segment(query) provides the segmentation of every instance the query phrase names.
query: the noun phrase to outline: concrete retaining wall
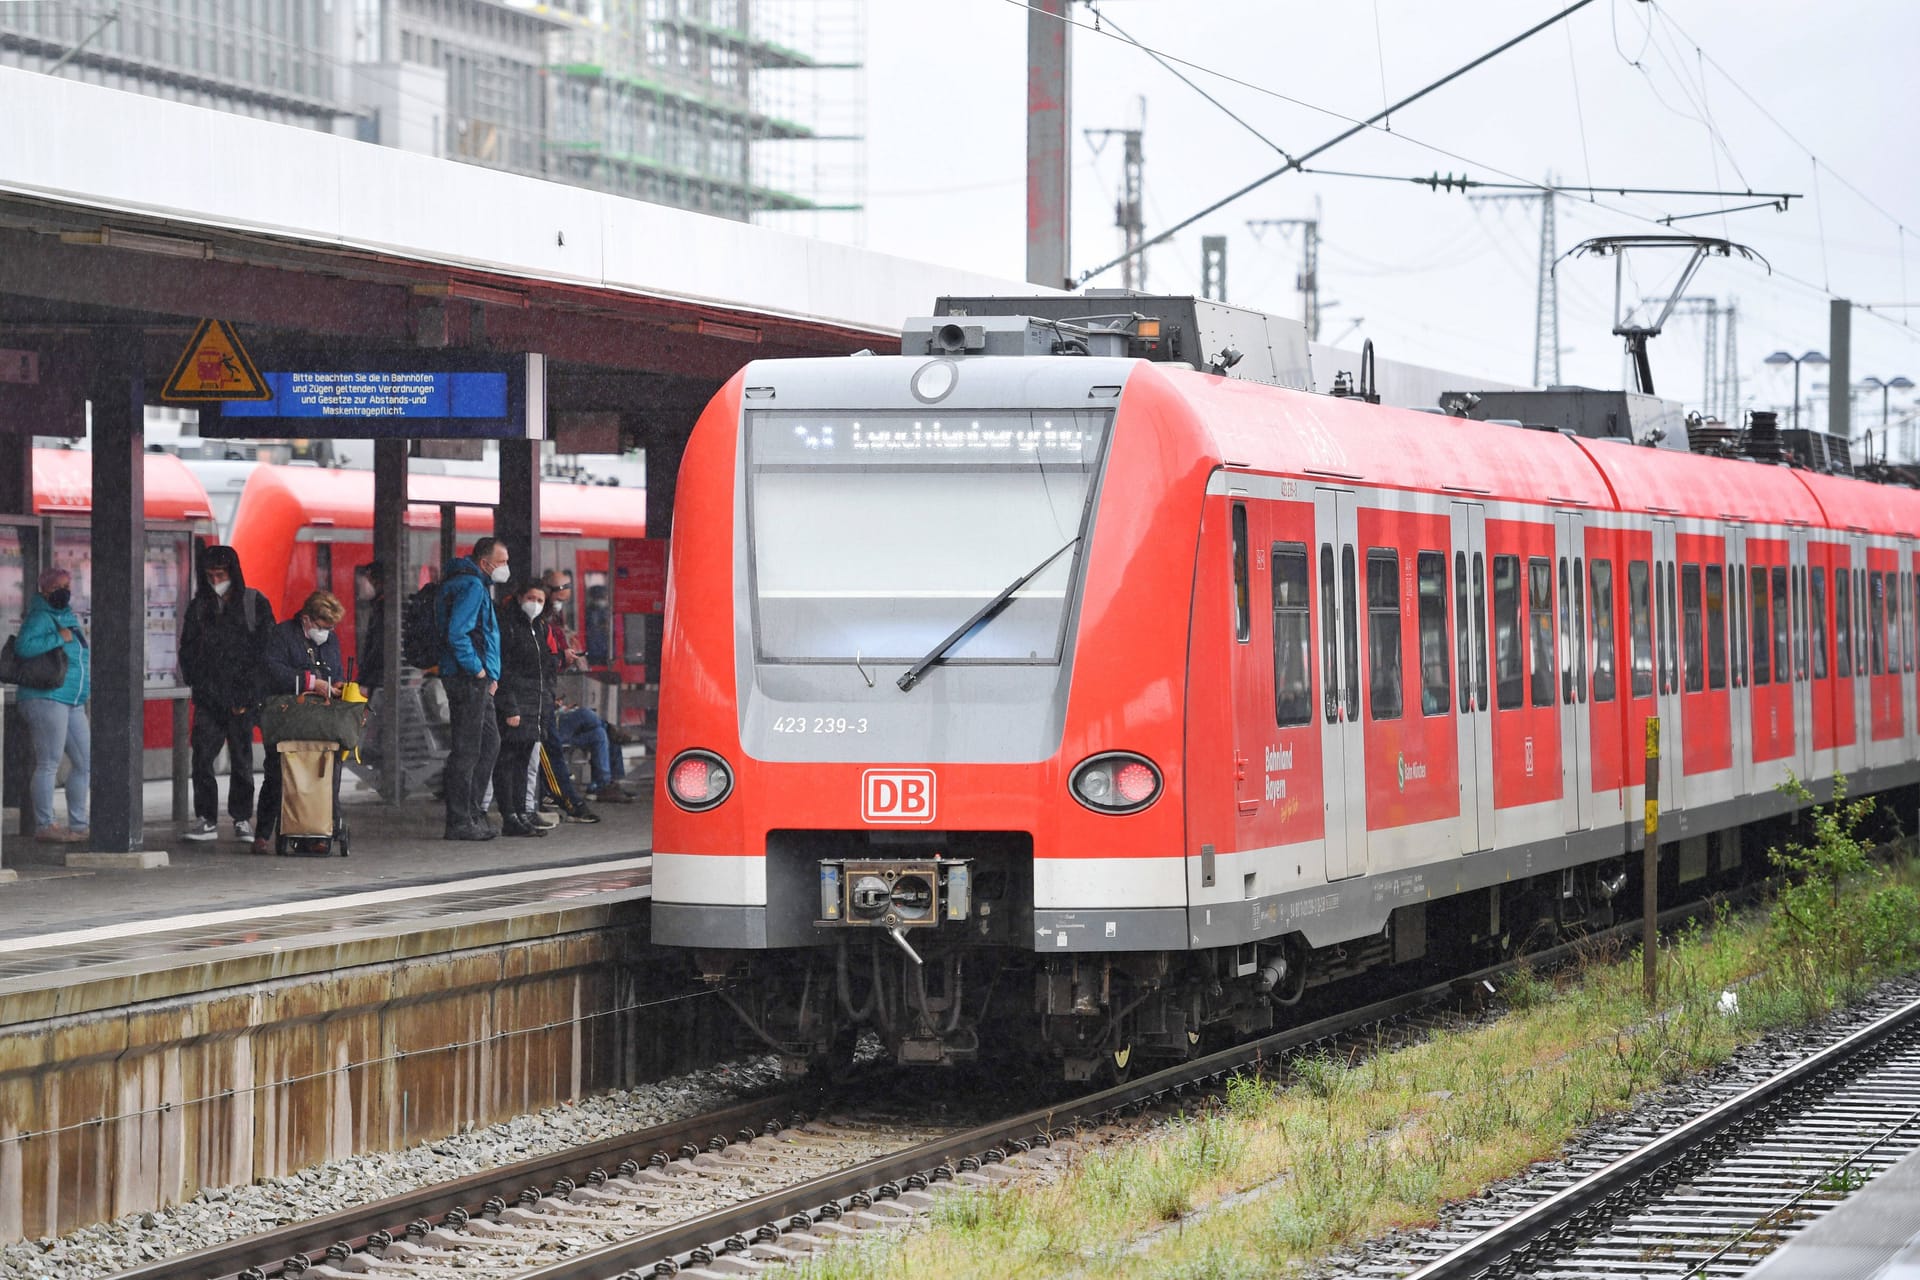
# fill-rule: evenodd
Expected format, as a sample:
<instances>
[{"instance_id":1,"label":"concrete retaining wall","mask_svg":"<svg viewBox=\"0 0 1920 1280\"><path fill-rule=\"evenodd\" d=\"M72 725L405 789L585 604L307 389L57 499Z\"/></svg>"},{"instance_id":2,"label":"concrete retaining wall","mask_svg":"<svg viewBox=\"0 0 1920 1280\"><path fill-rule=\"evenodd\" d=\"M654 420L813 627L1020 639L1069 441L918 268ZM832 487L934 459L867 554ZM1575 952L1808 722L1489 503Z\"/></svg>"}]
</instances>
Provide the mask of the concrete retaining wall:
<instances>
[{"instance_id":1,"label":"concrete retaining wall","mask_svg":"<svg viewBox=\"0 0 1920 1280\"><path fill-rule=\"evenodd\" d=\"M189 1198L204 1187L247 1182L362 1151L396 1148L594 1092L672 1073L713 1057L715 1028L725 1025L705 998L616 1013L687 987L683 971L645 946L644 903L629 903L402 933L345 935L304 948L298 943L166 957L134 973L106 974L104 965L37 991L0 991L0 1239L35 1238Z\"/></svg>"}]
</instances>

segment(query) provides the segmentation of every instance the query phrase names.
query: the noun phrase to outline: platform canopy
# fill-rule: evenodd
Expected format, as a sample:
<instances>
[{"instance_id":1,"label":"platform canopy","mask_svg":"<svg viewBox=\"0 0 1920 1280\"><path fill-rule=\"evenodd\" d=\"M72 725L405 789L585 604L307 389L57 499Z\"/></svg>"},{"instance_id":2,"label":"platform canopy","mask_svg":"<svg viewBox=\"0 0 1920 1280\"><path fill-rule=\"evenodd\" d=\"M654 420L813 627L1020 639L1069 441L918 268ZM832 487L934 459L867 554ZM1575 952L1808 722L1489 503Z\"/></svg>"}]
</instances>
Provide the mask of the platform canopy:
<instances>
[{"instance_id":1,"label":"platform canopy","mask_svg":"<svg viewBox=\"0 0 1920 1280\"><path fill-rule=\"evenodd\" d=\"M1035 287L733 221L37 73L0 67L0 103L18 127L0 130L0 329L130 323L148 332L150 382L163 376L197 316L231 322L254 344L352 342L399 347L472 346L546 354L558 407L688 409L750 358L884 349L908 315L923 314L944 293L1036 293Z\"/></svg>"}]
</instances>

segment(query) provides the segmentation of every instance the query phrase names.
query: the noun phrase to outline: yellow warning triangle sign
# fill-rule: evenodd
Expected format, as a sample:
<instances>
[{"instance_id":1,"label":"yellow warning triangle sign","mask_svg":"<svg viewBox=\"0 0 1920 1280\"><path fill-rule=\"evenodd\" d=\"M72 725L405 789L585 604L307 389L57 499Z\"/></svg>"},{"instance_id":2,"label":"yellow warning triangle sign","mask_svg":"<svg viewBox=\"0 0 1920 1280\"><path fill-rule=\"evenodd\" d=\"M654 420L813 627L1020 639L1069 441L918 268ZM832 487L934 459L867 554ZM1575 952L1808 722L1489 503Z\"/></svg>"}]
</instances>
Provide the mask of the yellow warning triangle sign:
<instances>
[{"instance_id":1,"label":"yellow warning triangle sign","mask_svg":"<svg viewBox=\"0 0 1920 1280\"><path fill-rule=\"evenodd\" d=\"M231 326L220 320L202 319L178 361L160 397L168 402L195 403L235 400L270 400L272 393Z\"/></svg>"}]
</instances>

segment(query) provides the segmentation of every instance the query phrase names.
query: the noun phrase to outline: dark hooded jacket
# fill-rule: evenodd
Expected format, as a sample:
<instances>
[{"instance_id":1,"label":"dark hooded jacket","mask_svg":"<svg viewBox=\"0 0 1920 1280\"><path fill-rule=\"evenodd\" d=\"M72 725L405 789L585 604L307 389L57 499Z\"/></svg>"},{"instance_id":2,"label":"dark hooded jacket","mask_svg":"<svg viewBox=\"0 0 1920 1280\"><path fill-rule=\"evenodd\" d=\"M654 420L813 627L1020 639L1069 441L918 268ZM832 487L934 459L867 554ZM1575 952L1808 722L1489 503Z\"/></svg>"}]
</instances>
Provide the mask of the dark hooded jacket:
<instances>
[{"instance_id":1,"label":"dark hooded jacket","mask_svg":"<svg viewBox=\"0 0 1920 1280\"><path fill-rule=\"evenodd\" d=\"M503 741L522 742L539 736L544 709L552 704L552 676L542 634L542 624L528 621L516 597L510 597L497 605L502 671L494 701ZM507 725L508 717L521 716L520 726Z\"/></svg>"},{"instance_id":2,"label":"dark hooded jacket","mask_svg":"<svg viewBox=\"0 0 1920 1280\"><path fill-rule=\"evenodd\" d=\"M196 590L187 608L180 639L179 664L182 677L193 690L193 700L224 712L254 703L262 694L264 646L275 623L272 607L262 593L246 585L239 558L230 546L209 545L200 559ZM215 593L205 571L208 566L224 568L232 584L224 597Z\"/></svg>"}]
</instances>

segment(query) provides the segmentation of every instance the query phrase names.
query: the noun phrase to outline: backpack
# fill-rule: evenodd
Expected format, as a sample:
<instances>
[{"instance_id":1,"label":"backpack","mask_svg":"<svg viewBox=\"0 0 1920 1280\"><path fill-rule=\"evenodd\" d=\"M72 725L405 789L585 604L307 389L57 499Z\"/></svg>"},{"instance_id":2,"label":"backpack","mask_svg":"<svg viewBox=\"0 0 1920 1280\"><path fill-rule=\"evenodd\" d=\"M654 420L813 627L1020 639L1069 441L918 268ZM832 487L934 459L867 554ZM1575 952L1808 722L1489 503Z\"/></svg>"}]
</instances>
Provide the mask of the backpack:
<instances>
[{"instance_id":1,"label":"backpack","mask_svg":"<svg viewBox=\"0 0 1920 1280\"><path fill-rule=\"evenodd\" d=\"M437 603L441 585L438 581L428 583L404 601L401 622L401 659L404 664L428 672L436 671L440 656L441 640L437 618Z\"/></svg>"}]
</instances>

